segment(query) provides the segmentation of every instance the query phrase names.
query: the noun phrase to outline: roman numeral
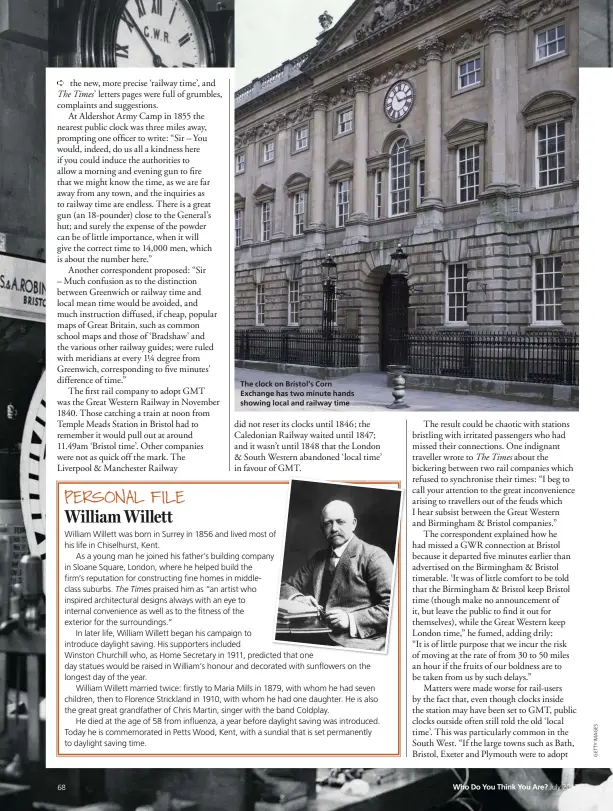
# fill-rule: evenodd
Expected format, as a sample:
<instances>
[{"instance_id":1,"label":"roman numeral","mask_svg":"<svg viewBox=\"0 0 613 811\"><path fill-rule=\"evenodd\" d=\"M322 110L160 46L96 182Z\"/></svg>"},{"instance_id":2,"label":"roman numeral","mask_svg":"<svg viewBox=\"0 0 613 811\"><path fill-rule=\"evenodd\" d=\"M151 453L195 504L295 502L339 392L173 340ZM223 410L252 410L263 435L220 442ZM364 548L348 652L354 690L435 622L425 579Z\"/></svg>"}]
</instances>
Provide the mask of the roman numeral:
<instances>
[{"instance_id":1,"label":"roman numeral","mask_svg":"<svg viewBox=\"0 0 613 811\"><path fill-rule=\"evenodd\" d=\"M176 11L176 4L173 8L169 21L169 25L172 24L173 19Z\"/></svg>"},{"instance_id":2,"label":"roman numeral","mask_svg":"<svg viewBox=\"0 0 613 811\"><path fill-rule=\"evenodd\" d=\"M182 64L183 67L195 67L195 65L190 63L184 62Z\"/></svg>"},{"instance_id":3,"label":"roman numeral","mask_svg":"<svg viewBox=\"0 0 613 811\"><path fill-rule=\"evenodd\" d=\"M136 6L140 17L145 16L146 12L144 5L144 0L135 0Z\"/></svg>"},{"instance_id":4,"label":"roman numeral","mask_svg":"<svg viewBox=\"0 0 613 811\"><path fill-rule=\"evenodd\" d=\"M133 19L127 10L124 10L121 16L121 20L126 24L128 28L130 33L134 30L135 24Z\"/></svg>"},{"instance_id":5,"label":"roman numeral","mask_svg":"<svg viewBox=\"0 0 613 811\"><path fill-rule=\"evenodd\" d=\"M151 13L154 14L162 15L162 0L152 0L152 9Z\"/></svg>"},{"instance_id":6,"label":"roman numeral","mask_svg":"<svg viewBox=\"0 0 613 811\"><path fill-rule=\"evenodd\" d=\"M191 35L192 34L188 33L179 39L179 44L181 47L188 43L191 39Z\"/></svg>"},{"instance_id":7,"label":"roman numeral","mask_svg":"<svg viewBox=\"0 0 613 811\"><path fill-rule=\"evenodd\" d=\"M128 58L129 55L128 50L129 52L129 46L127 45L123 46L118 44L116 46L116 57L119 57Z\"/></svg>"}]
</instances>

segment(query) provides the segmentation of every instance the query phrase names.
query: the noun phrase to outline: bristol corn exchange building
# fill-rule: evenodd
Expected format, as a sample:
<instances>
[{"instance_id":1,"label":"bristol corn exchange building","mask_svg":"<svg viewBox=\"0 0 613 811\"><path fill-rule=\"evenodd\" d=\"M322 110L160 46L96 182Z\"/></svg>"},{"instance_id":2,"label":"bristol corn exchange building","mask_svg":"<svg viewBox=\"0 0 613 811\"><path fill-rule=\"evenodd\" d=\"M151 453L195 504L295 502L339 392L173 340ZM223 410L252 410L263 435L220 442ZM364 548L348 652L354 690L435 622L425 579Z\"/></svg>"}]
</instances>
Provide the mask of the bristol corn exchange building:
<instances>
[{"instance_id":1,"label":"bristol corn exchange building","mask_svg":"<svg viewBox=\"0 0 613 811\"><path fill-rule=\"evenodd\" d=\"M401 363L410 371L431 374L577 384L578 273L578 3L574 0L374 0L356 0L336 25L326 13L319 18L322 29L314 47L236 92L235 203L235 294L236 356L239 361L377 370Z\"/></svg>"}]
</instances>

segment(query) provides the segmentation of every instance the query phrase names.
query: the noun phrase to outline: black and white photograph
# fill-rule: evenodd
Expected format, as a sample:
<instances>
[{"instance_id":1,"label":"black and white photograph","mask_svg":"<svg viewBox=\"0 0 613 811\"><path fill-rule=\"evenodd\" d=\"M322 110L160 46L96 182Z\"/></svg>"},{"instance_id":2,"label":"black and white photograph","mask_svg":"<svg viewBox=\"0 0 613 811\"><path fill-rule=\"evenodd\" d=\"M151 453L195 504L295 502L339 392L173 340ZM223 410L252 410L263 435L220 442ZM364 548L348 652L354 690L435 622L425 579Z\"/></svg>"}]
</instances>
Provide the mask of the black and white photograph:
<instances>
[{"instance_id":1,"label":"black and white photograph","mask_svg":"<svg viewBox=\"0 0 613 811\"><path fill-rule=\"evenodd\" d=\"M234 0L141 0L66 0L61 3L49 2L50 64L56 67L136 67L144 68L177 67L189 68L234 67Z\"/></svg>"},{"instance_id":2,"label":"black and white photograph","mask_svg":"<svg viewBox=\"0 0 613 811\"><path fill-rule=\"evenodd\" d=\"M367 651L385 651L395 582L395 564L402 494L401 490L333 483L294 480L291 484L275 637L277 641L338 647Z\"/></svg>"},{"instance_id":3,"label":"black and white photograph","mask_svg":"<svg viewBox=\"0 0 613 811\"><path fill-rule=\"evenodd\" d=\"M247 12L250 37L241 35L235 99L235 319L236 407L253 411L253 401L241 400L241 392L266 381L308 386L308 378L327 378L352 397L336 397L334 408L382 409L397 402L414 410L462 411L574 409L578 407L579 349L578 98L579 2L527 0L508 8L492 0L460 3L336 0L323 12L304 3L290 15L284 0L264 0ZM274 48L257 48L258 34L275 39ZM600 19L600 36L608 29Z\"/></svg>"},{"instance_id":4,"label":"black and white photograph","mask_svg":"<svg viewBox=\"0 0 613 811\"><path fill-rule=\"evenodd\" d=\"M45 71L47 64L47 5L39 0L22 0L18 3L3 3L0 12L0 443L0 809L32 809L29 781L39 782L44 769L45 689L45 613L43 569L46 547L45 524L45 322L46 300L45 230Z\"/></svg>"}]
</instances>

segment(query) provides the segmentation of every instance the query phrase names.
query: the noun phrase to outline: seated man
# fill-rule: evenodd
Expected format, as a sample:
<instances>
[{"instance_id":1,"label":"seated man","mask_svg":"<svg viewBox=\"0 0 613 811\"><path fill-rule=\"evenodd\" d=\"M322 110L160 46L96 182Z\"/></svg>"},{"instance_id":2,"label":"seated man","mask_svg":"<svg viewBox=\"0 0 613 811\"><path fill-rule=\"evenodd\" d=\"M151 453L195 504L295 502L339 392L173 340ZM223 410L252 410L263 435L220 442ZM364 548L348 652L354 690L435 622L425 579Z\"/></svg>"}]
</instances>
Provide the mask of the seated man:
<instances>
[{"instance_id":1,"label":"seated man","mask_svg":"<svg viewBox=\"0 0 613 811\"><path fill-rule=\"evenodd\" d=\"M360 540L354 533L357 522L351 505L343 501L333 501L325 506L321 515L321 528L329 547L317 552L291 577L281 583L280 599L296 599L318 608L321 618L331 629L331 639L337 644L352 648L382 650L385 646L393 571L392 561L383 549Z\"/></svg>"}]
</instances>

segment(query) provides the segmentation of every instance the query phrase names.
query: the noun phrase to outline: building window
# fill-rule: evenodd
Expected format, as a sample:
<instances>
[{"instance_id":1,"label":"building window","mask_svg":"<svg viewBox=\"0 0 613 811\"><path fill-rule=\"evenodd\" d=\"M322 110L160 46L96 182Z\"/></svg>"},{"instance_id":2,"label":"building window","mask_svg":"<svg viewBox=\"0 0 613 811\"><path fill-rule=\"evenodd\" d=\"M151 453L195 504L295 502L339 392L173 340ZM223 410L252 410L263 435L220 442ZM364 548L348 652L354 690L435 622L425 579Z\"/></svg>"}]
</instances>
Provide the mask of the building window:
<instances>
[{"instance_id":1,"label":"building window","mask_svg":"<svg viewBox=\"0 0 613 811\"><path fill-rule=\"evenodd\" d=\"M258 283L256 286L256 325L260 326L265 324L265 296L264 283Z\"/></svg>"},{"instance_id":2,"label":"building window","mask_svg":"<svg viewBox=\"0 0 613 811\"><path fill-rule=\"evenodd\" d=\"M235 173L241 173L245 171L245 153L240 153L235 156Z\"/></svg>"},{"instance_id":3,"label":"building window","mask_svg":"<svg viewBox=\"0 0 613 811\"><path fill-rule=\"evenodd\" d=\"M480 156L478 144L473 144L464 147L460 147L457 151L457 202L462 203L477 200L479 192L479 172Z\"/></svg>"},{"instance_id":4,"label":"building window","mask_svg":"<svg viewBox=\"0 0 613 811\"><path fill-rule=\"evenodd\" d=\"M309 132L308 125L303 127L299 127L294 130L294 151L300 151L304 150L308 148Z\"/></svg>"},{"instance_id":5,"label":"building window","mask_svg":"<svg viewBox=\"0 0 613 811\"><path fill-rule=\"evenodd\" d=\"M458 324L467 322L467 286L468 266L463 263L448 264L447 273L447 322Z\"/></svg>"},{"instance_id":6,"label":"building window","mask_svg":"<svg viewBox=\"0 0 613 811\"><path fill-rule=\"evenodd\" d=\"M288 326L299 326L300 304L300 296L299 287L300 283L297 281L288 281Z\"/></svg>"},{"instance_id":7,"label":"building window","mask_svg":"<svg viewBox=\"0 0 613 811\"><path fill-rule=\"evenodd\" d=\"M407 138L401 138L394 143L391 150L390 161L390 212L391 216L395 216L407 213L409 209L409 147Z\"/></svg>"},{"instance_id":8,"label":"building window","mask_svg":"<svg viewBox=\"0 0 613 811\"><path fill-rule=\"evenodd\" d=\"M426 197L426 165L425 158L420 158L417 163L417 205L420 205Z\"/></svg>"},{"instance_id":9,"label":"building window","mask_svg":"<svg viewBox=\"0 0 613 811\"><path fill-rule=\"evenodd\" d=\"M562 261L560 256L543 256L535 258L534 269L533 296L533 322L538 323L561 323L562 275Z\"/></svg>"},{"instance_id":10,"label":"building window","mask_svg":"<svg viewBox=\"0 0 613 811\"><path fill-rule=\"evenodd\" d=\"M271 237L271 224L272 206L270 202L263 202L261 205L261 241L264 242L269 241Z\"/></svg>"},{"instance_id":11,"label":"building window","mask_svg":"<svg viewBox=\"0 0 613 811\"><path fill-rule=\"evenodd\" d=\"M537 187L544 187L558 185L564 182L565 178L565 121L561 120L536 126Z\"/></svg>"},{"instance_id":12,"label":"building window","mask_svg":"<svg viewBox=\"0 0 613 811\"><path fill-rule=\"evenodd\" d=\"M566 44L565 25L561 24L535 33L535 60L540 61L566 52Z\"/></svg>"},{"instance_id":13,"label":"building window","mask_svg":"<svg viewBox=\"0 0 613 811\"><path fill-rule=\"evenodd\" d=\"M350 179L337 182L336 187L336 227L344 227L349 217L350 193Z\"/></svg>"},{"instance_id":14,"label":"building window","mask_svg":"<svg viewBox=\"0 0 613 811\"><path fill-rule=\"evenodd\" d=\"M306 198L306 192L299 192L293 195L293 236L300 236L304 234L305 224Z\"/></svg>"},{"instance_id":15,"label":"building window","mask_svg":"<svg viewBox=\"0 0 613 811\"><path fill-rule=\"evenodd\" d=\"M235 247L239 248L241 246L243 235L243 209L235 209Z\"/></svg>"},{"instance_id":16,"label":"building window","mask_svg":"<svg viewBox=\"0 0 613 811\"><path fill-rule=\"evenodd\" d=\"M374 177L374 218L377 219L381 218L382 214L382 170L376 170Z\"/></svg>"},{"instance_id":17,"label":"building window","mask_svg":"<svg viewBox=\"0 0 613 811\"><path fill-rule=\"evenodd\" d=\"M265 163L273 161L275 157L275 144L274 140L270 140L262 143L262 162Z\"/></svg>"},{"instance_id":18,"label":"building window","mask_svg":"<svg viewBox=\"0 0 613 811\"><path fill-rule=\"evenodd\" d=\"M336 114L336 131L337 135L347 134L353 131L353 108L349 107L339 111Z\"/></svg>"},{"instance_id":19,"label":"building window","mask_svg":"<svg viewBox=\"0 0 613 811\"><path fill-rule=\"evenodd\" d=\"M459 90L481 84L481 58L478 56L471 59L458 63L457 68L457 86Z\"/></svg>"}]
</instances>

